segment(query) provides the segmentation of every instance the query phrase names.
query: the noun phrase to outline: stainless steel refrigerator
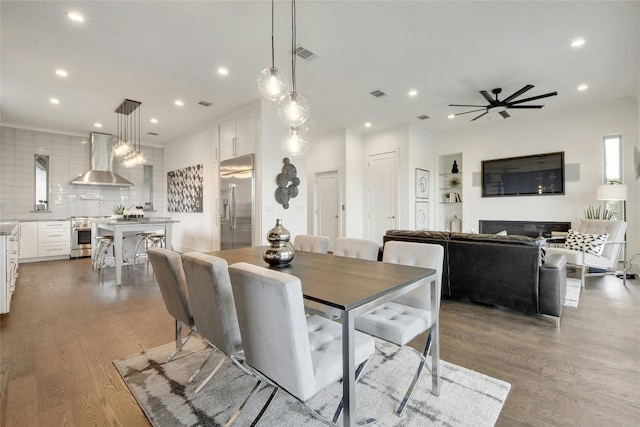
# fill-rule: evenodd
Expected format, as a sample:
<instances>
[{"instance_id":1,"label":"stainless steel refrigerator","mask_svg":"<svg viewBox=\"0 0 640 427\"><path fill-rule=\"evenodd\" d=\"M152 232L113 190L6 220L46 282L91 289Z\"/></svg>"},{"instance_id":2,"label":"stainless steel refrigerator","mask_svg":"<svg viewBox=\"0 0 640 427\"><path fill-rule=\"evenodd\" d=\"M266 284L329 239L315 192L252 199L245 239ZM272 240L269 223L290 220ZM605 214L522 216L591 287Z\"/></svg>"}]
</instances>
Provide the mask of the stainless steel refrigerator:
<instances>
[{"instance_id":1,"label":"stainless steel refrigerator","mask_svg":"<svg viewBox=\"0 0 640 427\"><path fill-rule=\"evenodd\" d=\"M220 165L221 217L221 250L252 246L254 199L254 154L250 154L223 161Z\"/></svg>"}]
</instances>

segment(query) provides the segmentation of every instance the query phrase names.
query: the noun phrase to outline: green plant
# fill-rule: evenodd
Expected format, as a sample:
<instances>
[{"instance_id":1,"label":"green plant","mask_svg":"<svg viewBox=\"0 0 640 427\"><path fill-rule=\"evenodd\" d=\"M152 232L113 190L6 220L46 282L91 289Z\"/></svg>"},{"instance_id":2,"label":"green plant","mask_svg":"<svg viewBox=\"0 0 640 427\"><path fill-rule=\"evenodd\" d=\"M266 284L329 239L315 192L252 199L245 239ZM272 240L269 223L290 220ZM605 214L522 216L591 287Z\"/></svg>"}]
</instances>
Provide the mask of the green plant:
<instances>
[{"instance_id":1,"label":"green plant","mask_svg":"<svg viewBox=\"0 0 640 427\"><path fill-rule=\"evenodd\" d=\"M123 215L125 210L125 206L121 204L122 205L118 205L114 206L113 211L114 214L117 215Z\"/></svg>"},{"instance_id":2,"label":"green plant","mask_svg":"<svg viewBox=\"0 0 640 427\"><path fill-rule=\"evenodd\" d=\"M611 211L606 209L602 210L601 205L596 208L590 205L585 211L584 215L585 219L602 219L609 220L613 219L616 215L615 211Z\"/></svg>"}]
</instances>

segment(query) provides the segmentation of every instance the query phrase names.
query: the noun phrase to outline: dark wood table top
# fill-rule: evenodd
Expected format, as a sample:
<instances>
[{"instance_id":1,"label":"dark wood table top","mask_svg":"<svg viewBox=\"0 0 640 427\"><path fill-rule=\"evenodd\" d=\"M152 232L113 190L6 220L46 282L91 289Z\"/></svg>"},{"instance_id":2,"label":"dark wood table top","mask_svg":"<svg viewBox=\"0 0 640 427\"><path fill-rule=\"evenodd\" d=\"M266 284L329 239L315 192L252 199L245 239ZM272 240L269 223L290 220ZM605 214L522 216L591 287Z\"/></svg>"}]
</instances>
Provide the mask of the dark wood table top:
<instances>
[{"instance_id":1,"label":"dark wood table top","mask_svg":"<svg viewBox=\"0 0 640 427\"><path fill-rule=\"evenodd\" d=\"M296 251L294 260L287 266L278 268L271 267L263 260L262 255L265 247L253 247L211 252L207 254L225 259L229 265L239 262L245 262L269 268L296 276L301 280L304 297L310 300L343 310L351 310L402 288L408 284L435 274L433 269L408 266L336 256L303 251Z\"/></svg>"}]
</instances>

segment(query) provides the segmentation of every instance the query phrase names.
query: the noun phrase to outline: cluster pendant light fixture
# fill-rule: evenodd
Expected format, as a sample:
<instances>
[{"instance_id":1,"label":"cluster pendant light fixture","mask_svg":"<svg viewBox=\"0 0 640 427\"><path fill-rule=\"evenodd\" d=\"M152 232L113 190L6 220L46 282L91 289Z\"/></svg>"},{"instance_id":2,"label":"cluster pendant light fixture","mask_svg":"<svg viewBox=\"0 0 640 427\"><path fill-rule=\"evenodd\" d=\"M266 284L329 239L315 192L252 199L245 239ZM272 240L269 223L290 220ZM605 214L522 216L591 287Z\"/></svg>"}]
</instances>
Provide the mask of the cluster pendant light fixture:
<instances>
[{"instance_id":1,"label":"cluster pendant light fixture","mask_svg":"<svg viewBox=\"0 0 640 427\"><path fill-rule=\"evenodd\" d=\"M118 117L117 124L117 141L113 148L114 155L121 158L121 163L123 167L131 168L146 163L146 157L141 149L140 126L140 102L126 99L114 110Z\"/></svg>"},{"instance_id":2,"label":"cluster pendant light fixture","mask_svg":"<svg viewBox=\"0 0 640 427\"><path fill-rule=\"evenodd\" d=\"M267 98L274 101L278 100L279 105L278 110L281 119L288 127L281 140L281 145L289 155L301 155L306 153L308 145L306 130L300 126L307 120L309 113L309 107L305 98L297 92L296 87L296 4L295 0L291 0L291 67L292 91L287 93L287 85L279 77L274 62L273 28L274 4L272 0L272 66L262 71L261 75L258 81L261 93Z\"/></svg>"}]
</instances>

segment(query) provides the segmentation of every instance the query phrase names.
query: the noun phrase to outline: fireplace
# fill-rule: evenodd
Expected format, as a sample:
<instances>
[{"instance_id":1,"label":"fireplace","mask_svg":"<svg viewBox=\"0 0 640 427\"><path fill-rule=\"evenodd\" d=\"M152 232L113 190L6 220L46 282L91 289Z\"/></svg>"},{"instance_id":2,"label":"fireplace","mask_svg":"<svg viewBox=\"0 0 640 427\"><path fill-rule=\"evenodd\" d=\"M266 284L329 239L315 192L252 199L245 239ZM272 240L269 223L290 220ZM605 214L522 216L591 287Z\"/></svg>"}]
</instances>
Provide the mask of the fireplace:
<instances>
[{"instance_id":1,"label":"fireplace","mask_svg":"<svg viewBox=\"0 0 640 427\"><path fill-rule=\"evenodd\" d=\"M493 220L479 220L479 232L482 234L494 234L505 230L510 235L521 235L533 237L551 237L551 231L567 232L571 227L571 222L556 222L534 221L515 221Z\"/></svg>"}]
</instances>

